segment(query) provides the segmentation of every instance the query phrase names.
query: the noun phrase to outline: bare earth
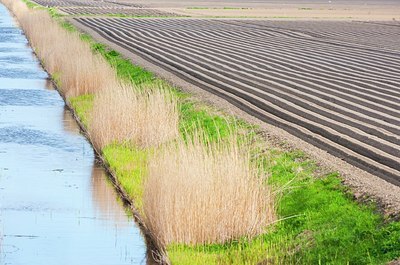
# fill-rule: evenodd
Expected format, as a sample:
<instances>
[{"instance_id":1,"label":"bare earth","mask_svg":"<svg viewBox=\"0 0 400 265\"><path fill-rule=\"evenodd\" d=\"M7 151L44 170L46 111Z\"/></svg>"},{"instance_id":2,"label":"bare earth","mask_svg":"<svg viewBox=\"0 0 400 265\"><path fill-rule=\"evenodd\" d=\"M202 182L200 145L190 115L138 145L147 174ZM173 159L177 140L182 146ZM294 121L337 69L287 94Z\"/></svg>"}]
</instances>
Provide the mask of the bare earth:
<instances>
[{"instance_id":1,"label":"bare earth","mask_svg":"<svg viewBox=\"0 0 400 265\"><path fill-rule=\"evenodd\" d=\"M399 1L390 1L385 0L381 1L359 1L355 0L345 1L346 0L338 1L334 0L318 1L313 0L307 1L302 0L298 1L283 1L275 0L245 1L234 0L226 1L222 0L210 1L201 1L191 0L187 1L165 0L140 0L136 1L130 0L116 0L122 2L141 4L145 6L179 14L195 17L241 17L258 18L281 19L302 19L313 20L317 19L332 20L373 20L378 21L400 20L400 8Z\"/></svg>"}]
</instances>

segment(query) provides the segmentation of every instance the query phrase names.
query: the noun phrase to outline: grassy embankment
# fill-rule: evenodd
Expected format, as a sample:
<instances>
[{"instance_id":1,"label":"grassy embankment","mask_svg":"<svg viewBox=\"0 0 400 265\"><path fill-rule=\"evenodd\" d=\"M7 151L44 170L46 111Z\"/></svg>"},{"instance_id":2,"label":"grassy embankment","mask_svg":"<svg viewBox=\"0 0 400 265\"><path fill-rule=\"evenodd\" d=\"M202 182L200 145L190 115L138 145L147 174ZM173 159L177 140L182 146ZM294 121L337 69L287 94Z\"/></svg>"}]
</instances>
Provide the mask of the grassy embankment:
<instances>
[{"instance_id":1,"label":"grassy embankment","mask_svg":"<svg viewBox=\"0 0 400 265\"><path fill-rule=\"evenodd\" d=\"M269 174L268 183L280 191L277 203L277 214L282 220L263 234L251 239L243 238L225 243L190 246L182 244L168 244L167 249L170 260L175 264L254 264L261 261L274 261L278 263L327 264L380 264L400 256L400 224L396 222L389 222L377 213L373 205L359 205L341 183L339 177L335 174L319 177L314 176L315 165L310 161L306 160L301 153L295 152L290 153L272 149L253 148L253 160L263 166L263 170ZM194 128L199 127L213 140L220 138L229 138L235 120L214 115L211 110L191 101L187 96L154 77L154 75L132 64L117 53L93 41L87 36L83 36L95 52L102 55L105 59L117 72L119 78L128 80L136 85L163 84L163 89L171 90L178 97L180 118L178 130L181 134L189 132ZM139 210L143 209L144 177L148 174L147 169L148 160L152 152L120 145L108 145L102 151L111 168L115 171L121 184L133 199ZM95 96L88 94L70 98L69 100L81 119L88 126Z\"/></svg>"}]
</instances>

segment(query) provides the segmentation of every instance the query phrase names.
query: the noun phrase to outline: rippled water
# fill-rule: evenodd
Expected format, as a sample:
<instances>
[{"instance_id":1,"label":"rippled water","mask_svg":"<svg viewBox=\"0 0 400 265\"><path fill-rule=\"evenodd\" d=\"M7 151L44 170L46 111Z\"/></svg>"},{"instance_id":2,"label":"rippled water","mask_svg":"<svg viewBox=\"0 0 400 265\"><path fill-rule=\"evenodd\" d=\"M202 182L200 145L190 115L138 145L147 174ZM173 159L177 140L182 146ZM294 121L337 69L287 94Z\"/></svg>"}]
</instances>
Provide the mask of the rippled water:
<instances>
[{"instance_id":1,"label":"rippled water","mask_svg":"<svg viewBox=\"0 0 400 265\"><path fill-rule=\"evenodd\" d=\"M0 5L0 264L28 264L32 265L63 264L146 264L146 247L139 230L127 215L112 186L108 182L103 170L94 164L93 150L84 137L79 134L79 130L71 115L64 107L64 102L48 81L46 73L41 69L24 36L4 7Z\"/></svg>"}]
</instances>

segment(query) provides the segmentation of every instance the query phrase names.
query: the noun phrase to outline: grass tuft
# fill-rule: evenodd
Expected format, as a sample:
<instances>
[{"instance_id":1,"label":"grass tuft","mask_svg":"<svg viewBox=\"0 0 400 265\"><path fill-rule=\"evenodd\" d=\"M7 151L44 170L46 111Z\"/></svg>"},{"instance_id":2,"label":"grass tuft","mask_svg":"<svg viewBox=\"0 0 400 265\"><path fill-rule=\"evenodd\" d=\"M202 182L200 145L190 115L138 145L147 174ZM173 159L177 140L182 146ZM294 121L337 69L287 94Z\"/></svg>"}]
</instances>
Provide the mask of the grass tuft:
<instances>
[{"instance_id":1,"label":"grass tuft","mask_svg":"<svg viewBox=\"0 0 400 265\"><path fill-rule=\"evenodd\" d=\"M148 179L146 181L144 191L144 209L147 225L159 241L159 244L164 246L174 243L182 243L192 245L211 243L221 243L242 237L252 237L264 232L267 226L275 220L273 197L270 189L265 186L266 175L260 176L259 171L250 161L250 153L248 148L239 144L237 139L233 138L228 141L210 142L204 144L202 137L198 136L194 140L184 141L165 146L149 159Z\"/></svg>"},{"instance_id":2,"label":"grass tuft","mask_svg":"<svg viewBox=\"0 0 400 265\"><path fill-rule=\"evenodd\" d=\"M27 3L33 8L30 9L20 1L4 0L4 3L7 4L19 20L20 24L39 58L47 71L53 76L57 76L57 83L60 90L67 98L95 92L116 82L115 72L101 56L97 55L93 55L89 44L81 41L80 36L77 32L70 32L59 26L58 22L54 20L46 9L42 9L36 8L36 5ZM51 10L51 13L56 11Z\"/></svg>"},{"instance_id":3,"label":"grass tuft","mask_svg":"<svg viewBox=\"0 0 400 265\"><path fill-rule=\"evenodd\" d=\"M176 99L168 92L158 89L139 90L129 85L122 85L104 89L95 95L92 111L90 115L89 128L89 134L93 144L99 150L108 145L113 144L118 144L138 147L143 148L159 145L176 138L179 134L178 127L179 117L177 103Z\"/></svg>"},{"instance_id":4,"label":"grass tuft","mask_svg":"<svg viewBox=\"0 0 400 265\"><path fill-rule=\"evenodd\" d=\"M161 90L156 88L144 90L140 90L129 85L120 85L108 87L96 94L94 100L88 128L89 134L92 142L99 151L104 147L111 144L116 144L146 148L154 146L158 146L168 141L175 139L179 134L178 127L179 117L177 103L176 99L167 91Z\"/></svg>"}]
</instances>

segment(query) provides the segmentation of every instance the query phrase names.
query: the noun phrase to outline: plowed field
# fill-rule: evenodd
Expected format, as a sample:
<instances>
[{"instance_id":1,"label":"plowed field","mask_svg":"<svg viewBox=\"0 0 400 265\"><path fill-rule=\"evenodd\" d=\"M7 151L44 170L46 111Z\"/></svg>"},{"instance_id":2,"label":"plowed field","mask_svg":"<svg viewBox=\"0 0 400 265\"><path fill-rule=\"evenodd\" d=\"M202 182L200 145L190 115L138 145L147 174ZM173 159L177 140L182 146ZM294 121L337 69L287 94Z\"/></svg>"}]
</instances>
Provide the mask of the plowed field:
<instances>
[{"instance_id":1,"label":"plowed field","mask_svg":"<svg viewBox=\"0 0 400 265\"><path fill-rule=\"evenodd\" d=\"M31 0L34 2L40 5L50 7L116 7L120 6L118 4L111 1L105 1L85 0Z\"/></svg>"},{"instance_id":2,"label":"plowed field","mask_svg":"<svg viewBox=\"0 0 400 265\"><path fill-rule=\"evenodd\" d=\"M92 29L108 40L160 66L181 78L223 98L245 111L268 123L279 127L300 138L396 185L400 185L400 49L400 28L398 23L324 22L228 20L172 19L140 19L76 18L82 25Z\"/></svg>"}]
</instances>

